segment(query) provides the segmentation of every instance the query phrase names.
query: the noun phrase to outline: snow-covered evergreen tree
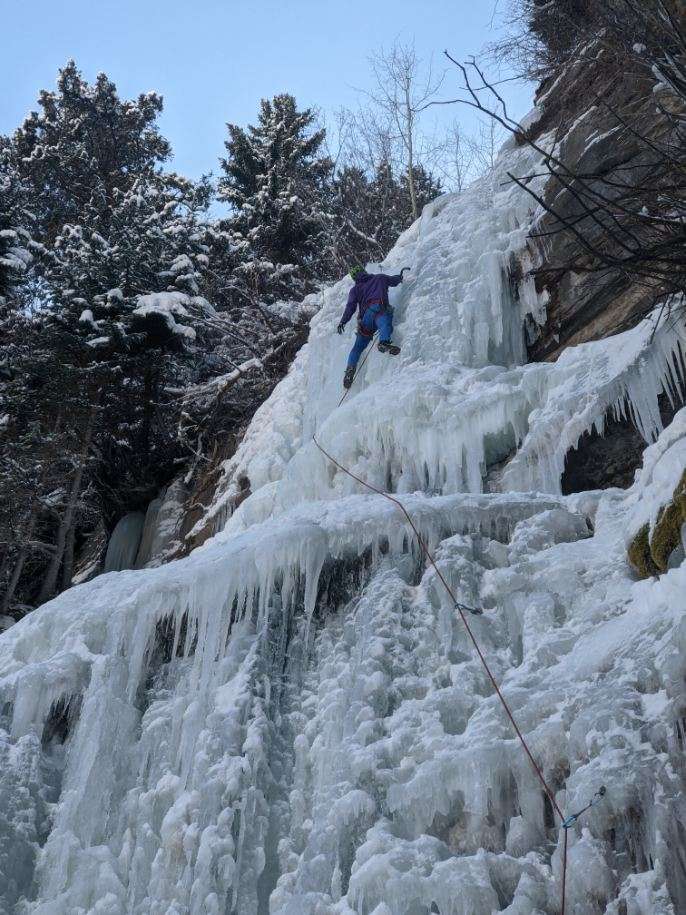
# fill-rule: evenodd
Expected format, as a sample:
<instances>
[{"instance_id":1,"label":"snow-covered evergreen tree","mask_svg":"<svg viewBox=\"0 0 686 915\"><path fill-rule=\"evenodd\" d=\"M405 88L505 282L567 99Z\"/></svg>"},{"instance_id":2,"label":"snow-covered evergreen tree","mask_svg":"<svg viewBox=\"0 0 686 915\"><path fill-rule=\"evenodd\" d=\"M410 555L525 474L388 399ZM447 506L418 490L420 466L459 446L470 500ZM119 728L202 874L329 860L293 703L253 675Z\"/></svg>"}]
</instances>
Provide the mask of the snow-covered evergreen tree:
<instances>
[{"instance_id":1,"label":"snow-covered evergreen tree","mask_svg":"<svg viewBox=\"0 0 686 915\"><path fill-rule=\"evenodd\" d=\"M335 179L332 211L334 216L330 244L332 261L337 265L339 274L352 263L379 260L393 245L399 236L413 222L406 174L397 177L390 163L381 162L371 176L358 166L348 165L341 169ZM441 193L440 182L422 167L417 165L414 170L415 195L420 209Z\"/></svg>"},{"instance_id":2,"label":"snow-covered evergreen tree","mask_svg":"<svg viewBox=\"0 0 686 915\"><path fill-rule=\"evenodd\" d=\"M50 544L40 586L30 599L43 601L59 588L60 569L65 563L76 522L94 498L110 523L122 511L144 504L173 473L181 452L176 443L176 405L164 394L166 385L187 383L200 342L217 332L215 310L201 295L209 248L208 228L203 220L211 192L207 181L191 182L161 168L170 148L155 124L162 100L152 92L130 101L120 99L113 83L103 74L90 86L71 62L60 72L56 91L40 93L40 112L33 112L7 145L12 167L30 193L42 255L35 261L39 285L29 324L33 350L43 371L51 366L61 411L62 445L60 451L62 476L51 504ZM48 402L30 393L26 385L14 384L9 422L17 443L29 425L43 435L56 424ZM24 500L27 525L45 487L41 474L24 473L34 481L34 498ZM35 360L23 359L21 377L32 377ZM26 470L26 453L15 462ZM40 511L36 523L43 523L46 512ZM23 416L36 413L31 425Z\"/></svg>"},{"instance_id":3,"label":"snow-covered evergreen tree","mask_svg":"<svg viewBox=\"0 0 686 915\"><path fill-rule=\"evenodd\" d=\"M156 120L163 108L162 97L154 92L143 93L135 100L120 99L115 84L102 72L91 86L84 78L72 59L59 72L55 91L40 91L37 111L32 111L12 137L12 150L18 167L34 191L33 205L46 240L51 242L65 224L83 224L84 220L106 238L111 220L111 208L117 194L128 191L138 176L152 172L168 159L171 153L168 141L160 135Z\"/></svg>"},{"instance_id":4,"label":"snow-covered evergreen tree","mask_svg":"<svg viewBox=\"0 0 686 915\"><path fill-rule=\"evenodd\" d=\"M26 539L36 539L34 498L46 479L44 460L49 440L37 419L43 407L35 376L23 372L23 368L29 359L36 370L40 371L43 354L36 346L31 330L29 281L33 250L36 246L31 237L32 220L26 184L13 166L7 141L0 137L0 452L3 456L0 465L0 616L5 614L27 557Z\"/></svg>"},{"instance_id":5,"label":"snow-covered evergreen tree","mask_svg":"<svg viewBox=\"0 0 686 915\"><path fill-rule=\"evenodd\" d=\"M10 153L5 141L0 137L0 308L18 282L25 274L31 258L31 237L30 230L31 216L28 209L27 187L13 167Z\"/></svg>"},{"instance_id":6,"label":"snow-covered evergreen tree","mask_svg":"<svg viewBox=\"0 0 686 915\"><path fill-rule=\"evenodd\" d=\"M325 130L315 128L315 113L310 109L298 110L295 97L283 93L271 100L262 100L257 124L245 130L235 124L228 124L229 138L225 144L228 156L220 162L224 173L219 182L219 197L231 206L231 215L224 227L233 234L233 242L242 255L237 269L246 287L256 299L299 298L312 288L313 281L325 272L322 257L330 216L326 213L325 201L333 163L322 152Z\"/></svg>"},{"instance_id":7,"label":"snow-covered evergreen tree","mask_svg":"<svg viewBox=\"0 0 686 915\"><path fill-rule=\"evenodd\" d=\"M108 358L137 351L146 345L178 351L185 345L191 346L197 334L192 325L211 309L201 297L202 273L207 261L207 231L200 218L206 208L209 196L207 184L196 185L178 176L154 173L136 177L129 188L116 193L110 210L108 232L105 237L88 219L64 225L55 239L42 271L52 293L51 314L55 321L75 336L87 350L89 360L98 361L95 353L102 352Z\"/></svg>"},{"instance_id":8,"label":"snow-covered evergreen tree","mask_svg":"<svg viewBox=\"0 0 686 915\"><path fill-rule=\"evenodd\" d=\"M160 169L170 153L168 142L160 135L155 121L163 105L157 93L142 94L136 101L120 100L115 85L102 73L93 85L87 83L71 60L59 75L56 92L41 92L39 100L40 112L32 112L11 140L13 163L31 192L39 238L47 247L39 268L47 289L44 315L83 347L85 362L99 362L97 352L129 351L139 343L147 325L158 347L162 337L192 340L191 317L184 305L200 292L200 272L206 264L207 251L199 218L210 200L207 181L197 185ZM140 304L140 296L170 291L176 294L157 302ZM152 333L151 315L158 317L157 329Z\"/></svg>"},{"instance_id":9,"label":"snow-covered evergreen tree","mask_svg":"<svg viewBox=\"0 0 686 915\"><path fill-rule=\"evenodd\" d=\"M413 170L413 180L418 209L420 215L424 206L443 192L440 179L422 165L416 165ZM412 213L410 204L406 204L404 208L400 204L398 210L399 214L404 214L405 229L412 221ZM405 171L400 176L400 185L403 193L409 198L408 177Z\"/></svg>"}]
</instances>

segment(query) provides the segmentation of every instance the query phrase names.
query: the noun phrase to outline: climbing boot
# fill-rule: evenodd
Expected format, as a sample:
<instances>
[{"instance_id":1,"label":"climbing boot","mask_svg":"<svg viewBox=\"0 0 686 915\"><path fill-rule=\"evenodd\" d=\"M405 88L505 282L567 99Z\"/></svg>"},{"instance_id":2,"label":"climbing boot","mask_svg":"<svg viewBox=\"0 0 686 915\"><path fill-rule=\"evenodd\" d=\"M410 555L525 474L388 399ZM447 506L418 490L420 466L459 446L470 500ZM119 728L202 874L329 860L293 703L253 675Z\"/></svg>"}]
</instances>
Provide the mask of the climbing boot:
<instances>
[{"instance_id":1,"label":"climbing boot","mask_svg":"<svg viewBox=\"0 0 686 915\"><path fill-rule=\"evenodd\" d=\"M378 345L379 352L383 353L387 353L394 356L399 354L401 350L399 346L395 345L389 341L381 341Z\"/></svg>"},{"instance_id":2,"label":"climbing boot","mask_svg":"<svg viewBox=\"0 0 686 915\"><path fill-rule=\"evenodd\" d=\"M345 372L343 381L343 385L346 390L350 388L353 382L355 371L354 367L348 367Z\"/></svg>"}]
</instances>

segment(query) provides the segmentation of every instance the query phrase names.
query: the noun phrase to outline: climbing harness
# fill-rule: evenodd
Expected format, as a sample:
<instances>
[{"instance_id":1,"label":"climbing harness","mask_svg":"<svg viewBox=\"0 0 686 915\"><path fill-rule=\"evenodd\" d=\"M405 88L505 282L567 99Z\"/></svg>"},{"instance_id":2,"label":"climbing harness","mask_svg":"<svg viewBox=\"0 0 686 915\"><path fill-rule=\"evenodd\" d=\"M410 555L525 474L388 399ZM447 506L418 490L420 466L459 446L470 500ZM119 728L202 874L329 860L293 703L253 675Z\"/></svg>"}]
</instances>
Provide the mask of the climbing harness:
<instances>
[{"instance_id":1,"label":"climbing harness","mask_svg":"<svg viewBox=\"0 0 686 915\"><path fill-rule=\"evenodd\" d=\"M358 335L367 338L373 338L374 332L363 325L361 318L358 318L356 331Z\"/></svg>"},{"instance_id":2,"label":"climbing harness","mask_svg":"<svg viewBox=\"0 0 686 915\"><path fill-rule=\"evenodd\" d=\"M566 818L531 751L525 738L491 670L468 621L466 612L476 616L484 614L482 608L472 608L458 601L452 589L437 565L423 538L404 505L395 497L364 480L345 467L334 457L326 451L318 441L315 433L311 438L318 450L341 471L372 492L382 496L400 509L415 535L418 545L445 588L460 616L461 620L484 669L523 749L540 783L554 810L560 818L563 837L561 894L560 915L565 915L568 838L568 830L578 820L580 816L603 799L606 793L604 785L598 789L587 806ZM374 347L373 340L360 364L360 370ZM338 403L339 408L349 394L350 387L344 391Z\"/></svg>"},{"instance_id":3,"label":"climbing harness","mask_svg":"<svg viewBox=\"0 0 686 915\"><path fill-rule=\"evenodd\" d=\"M356 330L357 334L366 338L373 338L376 332L373 327L371 328L366 327L364 323L364 317L369 310L372 314L381 313L376 307L381 305L381 302L370 302L360 309L357 320L357 326Z\"/></svg>"},{"instance_id":4,"label":"climbing harness","mask_svg":"<svg viewBox=\"0 0 686 915\"><path fill-rule=\"evenodd\" d=\"M373 328L369 328L364 325L364 317L368 311L374 314L381 314L388 309L384 305L383 300L377 299L364 304L360 309L357 321L357 334L366 338L373 338L376 332Z\"/></svg>"}]
</instances>

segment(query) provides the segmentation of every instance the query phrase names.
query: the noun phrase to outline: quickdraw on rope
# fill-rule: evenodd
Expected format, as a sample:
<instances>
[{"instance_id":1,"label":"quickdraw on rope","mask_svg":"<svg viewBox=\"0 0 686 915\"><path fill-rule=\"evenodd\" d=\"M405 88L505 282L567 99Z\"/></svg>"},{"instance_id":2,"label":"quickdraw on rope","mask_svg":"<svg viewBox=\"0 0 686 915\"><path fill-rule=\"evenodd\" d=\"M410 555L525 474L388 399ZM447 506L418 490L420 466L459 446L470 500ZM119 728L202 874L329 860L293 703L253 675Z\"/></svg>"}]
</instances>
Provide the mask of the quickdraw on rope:
<instances>
[{"instance_id":1,"label":"quickdraw on rope","mask_svg":"<svg viewBox=\"0 0 686 915\"><path fill-rule=\"evenodd\" d=\"M572 814L565 818L561 824L561 827L566 830L570 828L579 818L584 813L588 810L602 801L606 793L606 788L602 785L593 796L590 802L584 807L576 813Z\"/></svg>"},{"instance_id":2,"label":"quickdraw on rope","mask_svg":"<svg viewBox=\"0 0 686 915\"><path fill-rule=\"evenodd\" d=\"M568 816L562 820L561 827L564 833L563 842L562 886L561 893L561 915L565 915L566 876L567 866L568 831L572 825L577 822L580 816L591 808L602 801L606 793L606 788L602 785L593 796L591 800L587 805L577 812Z\"/></svg>"},{"instance_id":3,"label":"quickdraw on rope","mask_svg":"<svg viewBox=\"0 0 686 915\"><path fill-rule=\"evenodd\" d=\"M602 800L606 792L605 787L599 788L588 805L566 818L531 751L525 738L490 668L468 621L466 614L483 615L483 609L470 607L458 601L452 589L437 565L423 538L404 505L395 497L364 480L345 467L320 445L314 433L312 439L319 451L341 471L369 490L393 503L403 514L415 535L420 549L444 586L461 618L463 624L484 669L526 755L554 810L560 818L563 837L561 894L561 915L565 915L568 830L582 814ZM354 377L358 374L376 343L375 333L372 342L364 356ZM339 408L347 397L351 388L347 388L338 404Z\"/></svg>"}]
</instances>

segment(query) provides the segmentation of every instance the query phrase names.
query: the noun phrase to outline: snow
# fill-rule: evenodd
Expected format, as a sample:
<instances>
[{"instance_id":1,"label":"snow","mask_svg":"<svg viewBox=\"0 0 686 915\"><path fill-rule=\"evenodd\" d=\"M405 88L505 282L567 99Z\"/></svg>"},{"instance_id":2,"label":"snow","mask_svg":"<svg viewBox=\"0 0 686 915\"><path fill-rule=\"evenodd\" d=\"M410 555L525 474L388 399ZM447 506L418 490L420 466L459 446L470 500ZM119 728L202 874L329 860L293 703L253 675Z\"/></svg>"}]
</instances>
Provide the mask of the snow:
<instances>
[{"instance_id":1,"label":"snow","mask_svg":"<svg viewBox=\"0 0 686 915\"><path fill-rule=\"evenodd\" d=\"M173 261L169 268L169 273L174 274L179 274L185 271L193 273L195 268L191 259L187 254L179 254Z\"/></svg>"},{"instance_id":2,"label":"snow","mask_svg":"<svg viewBox=\"0 0 686 915\"><path fill-rule=\"evenodd\" d=\"M97 329L97 325L94 319L93 311L90 309L84 309L81 313L79 318L79 322L88 324Z\"/></svg>"},{"instance_id":3,"label":"snow","mask_svg":"<svg viewBox=\"0 0 686 915\"><path fill-rule=\"evenodd\" d=\"M645 451L643 465L638 480L644 497L638 502L633 514L630 527L631 538L646 522L652 527L662 506L671 500L675 489L686 467L686 410L680 410L668 428L658 441Z\"/></svg>"},{"instance_id":4,"label":"snow","mask_svg":"<svg viewBox=\"0 0 686 915\"><path fill-rule=\"evenodd\" d=\"M21 230L6 229L0 231L0 238L16 243L7 247L0 259L0 266L9 271L14 271L21 273L25 271L33 258L29 250L30 240L26 232Z\"/></svg>"},{"instance_id":5,"label":"snow","mask_svg":"<svg viewBox=\"0 0 686 915\"><path fill-rule=\"evenodd\" d=\"M353 471L400 496L459 601L484 609L469 621L561 809L576 813L605 785L607 795L569 830L568 914L674 915L686 909L686 885L679 857L686 820L683 789L686 561L654 580L636 581L626 560L626 540L671 494L686 461L686 408L662 431L656 398L665 385L672 398L681 366L681 333L649 321L618 337L566 351L556 364L524 364L523 325L527 313L540 321L546 308L530 288L518 298L507 278L512 255L523 250L532 214L528 196L502 179L505 171L531 168L526 151L510 147L501 156L495 173L460 196L447 195L430 205L380 266L392 273L411 263L412 278L391 293L401 354L394 360L373 352L343 405L337 407L349 339L334 334L350 281L346 279L311 298L311 334L287 376L256 414L238 451L225 465L222 489L212 509L217 534L186 558L157 567L104 574L59 596L0 635L0 910L46 915L226 913L245 915L458 915L552 915L560 911L561 831L443 586L396 507L335 470L312 445L312 434ZM608 411L630 412L650 446L631 490L559 495L564 455L587 429L600 428ZM157 532L168 547L177 535L176 495L156 504L144 527L140 561L149 561ZM177 318L184 299L170 292L147 304Z\"/></svg>"},{"instance_id":6,"label":"snow","mask_svg":"<svg viewBox=\"0 0 686 915\"><path fill-rule=\"evenodd\" d=\"M177 323L176 318L189 318L189 313L186 307L192 299L187 294L177 291L156 293L137 295L137 306L133 311L133 315L143 318L150 315L158 315L164 320L170 332L184 337L193 341L196 337L195 329L185 324Z\"/></svg>"}]
</instances>

